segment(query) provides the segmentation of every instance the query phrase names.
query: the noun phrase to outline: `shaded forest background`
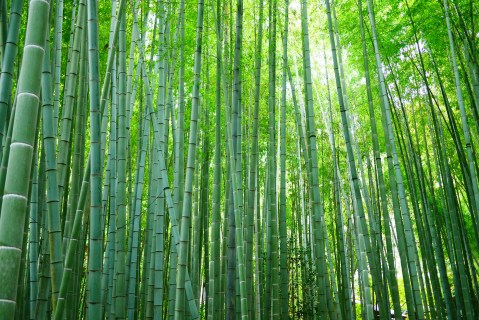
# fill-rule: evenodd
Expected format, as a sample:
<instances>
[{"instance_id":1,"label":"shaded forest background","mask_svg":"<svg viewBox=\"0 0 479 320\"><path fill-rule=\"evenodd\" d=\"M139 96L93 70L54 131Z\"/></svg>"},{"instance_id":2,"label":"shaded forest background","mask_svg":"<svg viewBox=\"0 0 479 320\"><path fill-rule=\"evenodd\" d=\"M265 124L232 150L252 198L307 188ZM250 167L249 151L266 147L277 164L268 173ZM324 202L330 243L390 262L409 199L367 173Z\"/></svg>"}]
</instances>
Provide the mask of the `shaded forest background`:
<instances>
[{"instance_id":1,"label":"shaded forest background","mask_svg":"<svg viewBox=\"0 0 479 320\"><path fill-rule=\"evenodd\" d=\"M479 190L477 148L479 141L479 4L471 0L353 0L258 0L98 1L0 0L0 319L398 319L477 319L479 315Z\"/></svg>"}]
</instances>

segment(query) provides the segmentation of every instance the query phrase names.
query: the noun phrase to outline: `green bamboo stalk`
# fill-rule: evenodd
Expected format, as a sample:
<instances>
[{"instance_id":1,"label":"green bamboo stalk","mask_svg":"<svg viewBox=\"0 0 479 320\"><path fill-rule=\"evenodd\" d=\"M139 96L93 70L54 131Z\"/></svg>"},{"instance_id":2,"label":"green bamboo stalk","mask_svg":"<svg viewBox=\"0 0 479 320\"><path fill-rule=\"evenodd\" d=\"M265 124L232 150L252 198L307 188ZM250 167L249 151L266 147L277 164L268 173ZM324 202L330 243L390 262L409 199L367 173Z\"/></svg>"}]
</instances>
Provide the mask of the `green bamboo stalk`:
<instances>
[{"instance_id":1,"label":"green bamboo stalk","mask_svg":"<svg viewBox=\"0 0 479 320\"><path fill-rule=\"evenodd\" d=\"M88 57L90 112L90 156L89 160L91 164L90 183L90 224L88 262L88 315L89 319L100 319L101 313L101 277L102 261L101 257L103 253L101 222L101 180L102 166L100 153L101 149L101 136L100 132L101 124L99 74L98 37L98 9L96 1L92 0L87 2L88 33Z\"/></svg>"},{"instance_id":2,"label":"green bamboo stalk","mask_svg":"<svg viewBox=\"0 0 479 320\"><path fill-rule=\"evenodd\" d=\"M116 235L115 239L116 243L115 248L115 307L115 317L119 319L125 318L126 306L126 275L125 264L126 254L125 250L126 228L126 157L127 153L126 110L126 56L125 52L126 48L126 14L125 12L117 17L120 23L119 34L119 53L118 60L119 64L118 73L118 114L117 112L118 119L117 123L118 127L117 146L117 196Z\"/></svg>"},{"instance_id":3,"label":"green bamboo stalk","mask_svg":"<svg viewBox=\"0 0 479 320\"><path fill-rule=\"evenodd\" d=\"M280 244L280 260L281 284L280 293L281 319L289 318L288 305L289 296L288 293L288 278L287 261L288 257L287 246L286 205L286 103L287 66L288 62L288 39L289 17L288 13L289 5L289 1L285 0L285 4L283 40L282 81L281 107L280 116L280 195L279 222Z\"/></svg>"},{"instance_id":4,"label":"green bamboo stalk","mask_svg":"<svg viewBox=\"0 0 479 320\"><path fill-rule=\"evenodd\" d=\"M154 317L162 320L163 314L164 281L164 275L165 275L163 262L164 254L164 227L165 229L164 220L164 212L165 202L164 197L160 197L159 203L155 207L157 212L155 216L156 221L155 226L155 257L154 270L155 272L154 277L155 281L154 288ZM158 172L159 168L157 156L155 153L155 160L154 164L155 172ZM155 173L155 177L158 182L154 185L158 191L160 187L159 175Z\"/></svg>"},{"instance_id":5,"label":"green bamboo stalk","mask_svg":"<svg viewBox=\"0 0 479 320\"><path fill-rule=\"evenodd\" d=\"M4 37L2 37L2 59L0 79L0 151L3 147L4 138L8 122L8 116L12 91L13 79L13 72L15 64L15 59L17 55L21 20L22 14L23 0L18 0L16 1L12 1L10 7L10 22L8 26L8 32L6 27L7 23L7 19L2 19L2 32ZM6 3L5 0L2 4L2 15L6 16L6 7L3 7Z\"/></svg>"},{"instance_id":6,"label":"green bamboo stalk","mask_svg":"<svg viewBox=\"0 0 479 320\"><path fill-rule=\"evenodd\" d=\"M234 199L234 189L232 176L236 173L234 162L235 154L234 148L238 145L230 141L233 137L227 132L226 136L227 160L228 173L226 182L229 186L228 191L227 206L227 234L226 273L226 283L225 310L226 319L230 320L236 317L236 305L237 301L236 296L236 251L235 229L236 225ZM232 60L231 45L233 41L232 34L228 40L228 30L232 30L233 19L230 19L228 27L225 27L225 34L223 39L225 50L223 68L223 86L225 106L225 112L231 112L232 104L230 93L232 80L231 79L231 66L232 65L228 62ZM233 6L232 1L224 6L224 13ZM229 153L229 145L233 144L233 155ZM236 122L236 117L235 120L230 120Z\"/></svg>"},{"instance_id":7,"label":"green bamboo stalk","mask_svg":"<svg viewBox=\"0 0 479 320\"><path fill-rule=\"evenodd\" d=\"M142 192L144 181L144 177L146 157L146 151L149 134L149 125L148 127L149 120L148 113L142 120L142 122L139 128L139 132L143 132L140 143L141 147L139 163L137 163L139 170L136 180L135 193L135 201L134 208L135 212L134 219L134 226L132 231L131 229L133 239L131 251L131 263L129 279L128 298L128 314L129 318L133 318L135 313L135 309L138 304L136 287L137 283L137 275L139 263L137 260L139 248L139 234L141 214L140 213L141 208Z\"/></svg>"},{"instance_id":8,"label":"green bamboo stalk","mask_svg":"<svg viewBox=\"0 0 479 320\"><path fill-rule=\"evenodd\" d=\"M184 293L185 277L187 265L187 254L189 238L189 229L191 213L192 190L193 178L195 167L195 160L198 116L199 102L199 94L201 63L203 20L203 15L204 5L203 1L198 1L198 12L196 38L196 46L194 62L194 79L190 125L188 155L186 167L186 173L185 188L181 223L180 246L178 254L178 267L176 293L175 310L175 318L179 319L183 317L184 309ZM180 81L180 89L181 87L181 79Z\"/></svg>"},{"instance_id":9,"label":"green bamboo stalk","mask_svg":"<svg viewBox=\"0 0 479 320\"><path fill-rule=\"evenodd\" d=\"M117 87L116 64L114 64L112 68L112 83L111 87L112 99L110 125L110 142L109 146L110 150L109 159L111 162L110 186L109 209L110 218L109 221L109 226L108 241L110 246L109 255L110 262L108 268L108 297L107 306L105 312L108 316L109 319L114 311L113 301L114 293L113 282L114 284L114 268L116 259L115 255L116 233L116 219L115 214L117 206L116 204L117 186L117 134L118 130L117 125L118 96L116 91Z\"/></svg>"},{"instance_id":10,"label":"green bamboo stalk","mask_svg":"<svg viewBox=\"0 0 479 320\"><path fill-rule=\"evenodd\" d=\"M51 274L50 271L49 254L48 241L44 241L48 236L48 231L46 227L47 221L47 212L45 200L45 187L46 183L45 162L45 155L42 151L39 156L40 159L39 164L39 169L38 194L39 192L38 204L40 216L39 221L39 229L42 231L40 235L38 263L37 267L38 271L38 290L36 300L37 300L35 309L31 312L39 319L47 319L47 307L49 303L49 295L51 283L50 278Z\"/></svg>"},{"instance_id":11,"label":"green bamboo stalk","mask_svg":"<svg viewBox=\"0 0 479 320\"><path fill-rule=\"evenodd\" d=\"M104 208L105 212L109 215L108 222L108 232L105 256L103 266L102 291L103 291L102 298L103 318L106 315L110 316L112 308L113 288L114 263L115 259L115 232L116 228L114 215L116 206L116 136L117 130L116 121L117 117L116 113L117 109L116 78L116 68L112 67L112 90L111 113L109 129L110 127L110 138L108 160L110 162L109 173L109 191L107 203Z\"/></svg>"},{"instance_id":12,"label":"green bamboo stalk","mask_svg":"<svg viewBox=\"0 0 479 320\"><path fill-rule=\"evenodd\" d=\"M164 262L165 234L165 197L163 193L160 193L160 197L156 201L154 208L155 213L154 236L154 242L151 248L155 247L154 264L154 302L154 319L163 319L164 309L165 283L164 279L168 273L165 270ZM162 130L160 134L160 144L165 151L164 156L166 159L167 155L168 127L168 115L171 109L166 107L167 61L166 56L167 52L166 48L169 22L166 15L166 7L163 1L159 1L158 6L159 50L158 54L159 64L159 78L157 102L157 108L159 120L159 124ZM154 192L153 196L159 193L161 186L159 170L159 160L156 151L152 156L153 160L154 184L152 188Z\"/></svg>"},{"instance_id":13,"label":"green bamboo stalk","mask_svg":"<svg viewBox=\"0 0 479 320\"><path fill-rule=\"evenodd\" d=\"M277 169L276 152L277 148L276 143L276 107L276 52L277 4L276 0L270 3L270 22L272 26L269 30L269 78L268 101L268 129L269 133L268 156L268 202L268 213L269 235L267 236L269 247L268 253L270 257L267 262L267 267L271 276L266 279L266 286L271 288L271 297L265 296L265 303L269 304L265 309L265 317L271 317L274 319L278 319L280 315L279 287L278 266L279 268L278 257L278 220L276 180Z\"/></svg>"},{"instance_id":14,"label":"green bamboo stalk","mask_svg":"<svg viewBox=\"0 0 479 320\"><path fill-rule=\"evenodd\" d=\"M221 217L221 125L221 106L222 62L223 64L221 41L222 28L220 11L220 1L216 2L216 12L213 4L213 17L215 22L216 40L216 86L215 103L216 107L215 116L215 142L214 161L213 184L212 207L211 241L210 270L214 275L209 280L209 308L208 319L212 320L220 317L220 311L221 307L220 302L220 275L221 243L220 239Z\"/></svg>"},{"instance_id":15,"label":"green bamboo stalk","mask_svg":"<svg viewBox=\"0 0 479 320\"><path fill-rule=\"evenodd\" d=\"M72 46L72 51L69 63L67 67L67 74L65 82L65 90L60 131L61 131L60 138L58 142L57 169L58 192L60 204L63 204L64 195L68 179L69 153L72 140L71 139L73 123L74 101L76 97L76 87L80 55L80 45L84 37L85 16L86 4L85 0L80 0L73 37Z\"/></svg>"},{"instance_id":16,"label":"green bamboo stalk","mask_svg":"<svg viewBox=\"0 0 479 320\"><path fill-rule=\"evenodd\" d=\"M168 184L168 179L166 173L166 169L163 155L163 151L156 139L155 140L159 157L159 161L161 177L161 188L165 193L170 217L170 221L172 225L171 230L172 228L171 234L173 238L173 247L179 248L180 241L176 212L174 208L174 204ZM199 316L194 298L189 276L187 271L185 274L185 290L191 317L196 320ZM159 128L157 118L152 107L152 101L147 100L147 104L154 130L154 136L159 136ZM145 87L147 92L150 91L148 78L144 75L145 81ZM147 98L152 96L147 94Z\"/></svg>"},{"instance_id":17,"label":"green bamboo stalk","mask_svg":"<svg viewBox=\"0 0 479 320\"><path fill-rule=\"evenodd\" d=\"M337 252L339 256L338 260L341 267L340 272L339 270L342 285L339 292L336 297L341 300L341 313L336 315L337 318L352 319L353 317L351 305L350 301L351 297L350 272L346 259L347 250L344 230L345 226L343 220L342 211L342 195L343 189L338 161L334 130L333 125L334 127L331 98L330 95L329 76L326 68L325 72L327 88L328 112L327 110L328 116L324 115L325 123L328 132L329 140L331 147L333 161L334 195L334 200L336 208L336 212L337 220L336 224L338 247ZM326 53L324 58L326 61ZM331 273L333 269L330 267Z\"/></svg>"},{"instance_id":18,"label":"green bamboo stalk","mask_svg":"<svg viewBox=\"0 0 479 320\"><path fill-rule=\"evenodd\" d=\"M23 229L22 251L20 263L19 278L18 277L17 292L16 301L18 301L15 311L15 319L24 319L29 317L28 312L28 308L29 304L25 303L27 301L28 287L25 291L26 284L28 284L28 266L26 258L28 252L27 248L28 242L28 230L29 224L25 222ZM29 188L27 196L29 200L32 193L34 168L38 165L37 159L39 157L35 156L32 161L30 170L29 183ZM33 154L38 154L39 132L37 130L35 137L35 141L33 150ZM27 222L29 220L30 206L30 201L28 202L26 209L27 214L26 218ZM41 117L37 117L37 128L39 124Z\"/></svg>"},{"instance_id":19,"label":"green bamboo stalk","mask_svg":"<svg viewBox=\"0 0 479 320\"><path fill-rule=\"evenodd\" d=\"M84 134L86 130L86 122L85 107L78 107L75 116L75 132L73 156L71 174L71 188L69 194L68 201L69 201L65 218L64 217L63 238L63 243L62 247L63 251L63 256L65 256L67 248L68 240L70 236L76 208L82 182L82 178L84 157L83 158L85 139ZM78 105L82 106L86 104L87 88L87 82L88 80L86 75L87 65L87 46L83 42L81 50L81 60L79 74L78 101Z\"/></svg>"},{"instance_id":20,"label":"green bamboo stalk","mask_svg":"<svg viewBox=\"0 0 479 320\"><path fill-rule=\"evenodd\" d=\"M449 8L447 0L445 0L444 5L449 42L454 73L455 85L457 100L460 110L462 127L464 138L470 177L474 196L474 202L476 207L476 211L470 213L476 217L476 222L479 217L479 190L476 170L476 166L472 149L472 143L470 135L470 130L464 105L459 73L457 63L454 45L454 41L451 28L451 24L449 14ZM461 278L465 311L465 315L466 319L470 319L474 318L474 313L471 307L471 298L469 294L468 287L465 281L463 272L461 274Z\"/></svg>"},{"instance_id":21,"label":"green bamboo stalk","mask_svg":"<svg viewBox=\"0 0 479 320\"><path fill-rule=\"evenodd\" d=\"M164 298L164 291L166 275L169 273L163 271L165 270L163 260L165 248L165 227L165 193L160 193L160 202L156 205L157 215L157 223L155 231L156 235L155 275L154 298L155 317L159 318L164 312L163 308ZM160 135L160 144L163 149L165 160L168 156L168 143L167 145L169 129L168 128L169 118L171 111L171 104L167 104L163 114L163 124L162 131ZM155 186L159 192L162 185L161 178L159 172L159 159L157 154L155 152L155 170L158 183ZM164 71L164 80L160 78L160 87L163 82L164 84L164 96L166 93L166 84L167 70L166 59L164 59L163 64L165 66ZM165 27L166 29L168 26L168 22Z\"/></svg>"},{"instance_id":22,"label":"green bamboo stalk","mask_svg":"<svg viewBox=\"0 0 479 320\"><path fill-rule=\"evenodd\" d=\"M53 49L54 53L52 66L53 80L52 80L54 84L53 91L54 129L55 134L58 128L58 114L60 107L61 82L62 56L63 23L63 19L64 5L63 0L58 0L56 4L55 13L54 36L54 40Z\"/></svg>"},{"instance_id":23,"label":"green bamboo stalk","mask_svg":"<svg viewBox=\"0 0 479 320\"><path fill-rule=\"evenodd\" d=\"M378 135L372 95L368 56L365 37L363 16L362 1L360 0L358 4L362 46L364 70L365 70L366 86L368 101L369 112L371 127L373 147L373 152L375 160L376 169L379 188L380 200L380 207L384 222L384 226L386 243L388 268L388 278L393 305L394 310L394 314L401 314L401 310L398 287L396 276L392 246L390 224L390 219L388 211L384 177L383 172L378 139Z\"/></svg>"},{"instance_id":24,"label":"green bamboo stalk","mask_svg":"<svg viewBox=\"0 0 479 320\"><path fill-rule=\"evenodd\" d=\"M184 180L183 166L184 162L184 151L183 147L184 141L184 133L179 131L184 128L180 123L184 122L184 85L180 84L183 80L184 69L180 71L183 59L183 41L179 40L184 38L184 29L183 25L184 15L184 5L180 1L176 31L174 35L174 43L180 46L179 53L177 58L180 65L178 69L178 113L173 112L173 78L176 70L170 67L171 72L170 76L169 95L168 103L172 109L172 130L174 146L174 168L173 193L176 212L180 214L182 207L180 204L182 198L181 185ZM176 246L171 250L170 263L169 300L168 309L169 318L173 320L175 309L177 268L178 258L178 251ZM175 223L180 222L176 219ZM177 119L174 120L176 115ZM174 55L171 56L176 58Z\"/></svg>"},{"instance_id":25,"label":"green bamboo stalk","mask_svg":"<svg viewBox=\"0 0 479 320\"><path fill-rule=\"evenodd\" d=\"M4 150L0 154L0 162L2 165L8 161L8 156L4 152L10 149L6 141L7 132L9 128L9 123L14 120L11 118L10 120L8 116L10 112L10 117L13 117L13 113L10 109L15 61L15 57L17 56L21 21L22 15L23 0L19 0L11 2L10 22L5 46L2 55L2 60L0 78L0 150ZM0 173L0 194L4 194L5 182L5 176L6 172L2 171ZM4 199L0 199L0 205L3 200Z\"/></svg>"},{"instance_id":26,"label":"green bamboo stalk","mask_svg":"<svg viewBox=\"0 0 479 320\"><path fill-rule=\"evenodd\" d=\"M159 157L159 161L162 185L161 188L165 192L172 228L171 234L173 237L174 247L179 248L180 240L177 215L168 182L168 177L166 171L165 160L163 154L164 152L159 142L159 139L155 139L156 147ZM150 115L151 121L153 125L154 137L159 137L159 128L157 116L153 109L152 95L151 94L149 80L147 75L145 65L141 63L141 67L143 72L143 77L146 93L146 102ZM193 292L189 275L187 271L185 273L185 290L191 318L196 320L199 316L197 309L196 303L194 300ZM144 57L144 51L142 43L140 42L139 47L140 53L140 57Z\"/></svg>"},{"instance_id":27,"label":"green bamboo stalk","mask_svg":"<svg viewBox=\"0 0 479 320\"><path fill-rule=\"evenodd\" d=\"M320 311L321 315L325 318L327 312L326 285L325 245L323 237L322 226L324 222L324 211L321 196L319 190L318 162L316 130L314 115L312 91L311 62L310 57L308 24L307 5L306 0L301 1L301 19L303 35L302 39L304 72L304 80L305 105L307 117L307 134L309 145L309 160L308 168L310 179L309 183L311 195L312 215L312 219L314 222L314 234L312 235L314 239L314 248L315 256L314 263L318 279L319 290L318 294Z\"/></svg>"},{"instance_id":28,"label":"green bamboo stalk","mask_svg":"<svg viewBox=\"0 0 479 320\"><path fill-rule=\"evenodd\" d=\"M52 275L51 274L52 286L52 308L55 309L63 270L62 243L62 238L61 227L56 170L56 156L55 152L56 148L56 138L53 129L53 101L50 59L50 50L46 49L43 62L42 81L42 127L43 145L45 149L46 168L47 178L47 194L48 222L50 249L50 259ZM49 42L47 37L45 48L49 48Z\"/></svg>"},{"instance_id":29,"label":"green bamboo stalk","mask_svg":"<svg viewBox=\"0 0 479 320\"><path fill-rule=\"evenodd\" d=\"M185 20L185 5L184 0L181 0L179 9L178 32L179 53L178 60L179 65L178 72L178 112L176 124L177 128L176 132L175 149L175 170L174 193L177 212L182 212L183 208L184 188L184 184L185 180L184 175L184 121L185 123L184 115L185 101L184 84L185 60L184 56Z\"/></svg>"},{"instance_id":30,"label":"green bamboo stalk","mask_svg":"<svg viewBox=\"0 0 479 320\"><path fill-rule=\"evenodd\" d=\"M44 47L48 22L49 2L41 0L31 0L27 25L27 36L25 42L22 65L18 82L17 99L17 111L15 115L15 123L12 134L12 143L10 147L9 164L7 170L0 221L0 274L4 275L0 281L0 319L12 319L15 312L16 303L15 299L19 274L23 236L22 232L25 221L30 172L33 155L33 148L37 122L40 86L41 82L41 70L44 54ZM25 131L25 126L33 129Z\"/></svg>"},{"instance_id":31,"label":"green bamboo stalk","mask_svg":"<svg viewBox=\"0 0 479 320\"><path fill-rule=\"evenodd\" d=\"M253 121L251 151L249 167L249 178L246 215L247 224L246 241L246 270L248 279L247 283L248 299L248 304L253 311L254 294L253 267L253 237L254 225L255 203L255 197L259 197L259 193L256 187L257 174L258 168L258 126L261 80L262 47L263 37L263 0L259 0L259 12L257 28L257 35L255 51L255 73L254 102ZM250 314L251 319L254 319L254 312Z\"/></svg>"},{"instance_id":32,"label":"green bamboo stalk","mask_svg":"<svg viewBox=\"0 0 479 320\"><path fill-rule=\"evenodd\" d=\"M59 302L55 311L54 318L57 319L62 319L65 305L63 300L64 300L67 292L74 262L75 253L79 239L81 228L82 218L84 211L86 196L89 188L89 184L91 168L90 156L89 155L83 175L83 179L81 184L79 200L75 212L75 216L72 228L71 239L68 244L68 248L65 255L65 266L59 294ZM108 56L108 63L101 92L100 103L100 113L103 113L106 105L106 96L109 91L111 76L111 70L114 60L114 56L111 51L115 47L117 38L119 33L119 21L118 19L114 29L113 41L110 48L110 52ZM123 14L125 7L125 1L121 0L119 5L118 16Z\"/></svg>"},{"instance_id":33,"label":"green bamboo stalk","mask_svg":"<svg viewBox=\"0 0 479 320\"><path fill-rule=\"evenodd\" d=\"M39 219L41 216L41 212L38 205L39 179L40 179L39 174L38 166L35 166L34 169L32 185L32 190L30 204L29 227L30 232L29 239L29 284L29 303L30 315L29 319L34 319L35 315L34 311L35 311L37 302L38 288L38 268L39 234L40 229L39 226Z\"/></svg>"},{"instance_id":34,"label":"green bamboo stalk","mask_svg":"<svg viewBox=\"0 0 479 320\"><path fill-rule=\"evenodd\" d=\"M235 225L235 241L236 261L236 265L239 272L240 295L241 311L241 318L246 320L248 316L245 276L244 252L243 247L243 237L241 225L239 223ZM228 144L228 150L230 158L229 167L230 165L233 194L233 199L232 203L234 207L234 213L235 221L241 221L239 198L238 189L239 180L235 172L235 164L233 160L235 154L232 139L231 123L229 111L230 110L226 109L226 115L227 133L229 137L227 140ZM225 74L223 73L221 78L225 79Z\"/></svg>"},{"instance_id":35,"label":"green bamboo stalk","mask_svg":"<svg viewBox=\"0 0 479 320\"><path fill-rule=\"evenodd\" d=\"M200 165L200 152L195 152L194 169L195 173L194 174L192 186L192 202L190 230L191 235L189 259L187 263L190 265L191 275L191 279L195 298L201 307L201 271L200 269L201 265L202 239L202 218L199 212L199 201L200 191L199 189L200 171L202 172ZM200 141L202 141L202 132L200 131L196 136L196 140L195 144L199 150ZM202 104L198 111L198 123L205 123L205 119L200 115ZM204 79L201 80L203 83Z\"/></svg>"},{"instance_id":36,"label":"green bamboo stalk","mask_svg":"<svg viewBox=\"0 0 479 320\"><path fill-rule=\"evenodd\" d=\"M7 29L7 23L6 10L7 12L6 5L6 1L2 1L0 4L0 53L3 57L3 53L6 41L7 35L6 37Z\"/></svg>"},{"instance_id":37,"label":"green bamboo stalk","mask_svg":"<svg viewBox=\"0 0 479 320\"><path fill-rule=\"evenodd\" d=\"M416 248L414 242L409 214L409 209L406 202L402 174L400 170L392 125L391 113L387 96L382 68L382 64L379 52L372 1L368 0L368 9L371 26L372 35L378 74L381 98L381 105L386 123L387 134L386 135L389 140L391 150L395 176L398 190L405 235L408 255L408 263L411 280L415 306L415 315L420 319L424 319L424 313L420 295L417 270L416 265Z\"/></svg>"}]
</instances>

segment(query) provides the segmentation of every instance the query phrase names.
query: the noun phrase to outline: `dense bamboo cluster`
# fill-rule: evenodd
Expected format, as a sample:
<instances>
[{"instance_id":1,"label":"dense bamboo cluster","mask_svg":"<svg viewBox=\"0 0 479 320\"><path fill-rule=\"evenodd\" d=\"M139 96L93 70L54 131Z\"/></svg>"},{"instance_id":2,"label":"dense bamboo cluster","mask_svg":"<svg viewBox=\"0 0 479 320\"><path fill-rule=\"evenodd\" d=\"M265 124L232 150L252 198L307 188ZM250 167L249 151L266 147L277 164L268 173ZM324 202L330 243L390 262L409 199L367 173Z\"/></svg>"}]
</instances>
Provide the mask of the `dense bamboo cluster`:
<instances>
[{"instance_id":1,"label":"dense bamboo cluster","mask_svg":"<svg viewBox=\"0 0 479 320\"><path fill-rule=\"evenodd\" d=\"M72 1L54 0L0 0L0 319L368 319L479 319L479 186L477 150L479 143L479 3L465 0L357 0L257 0L154 0Z\"/></svg>"}]
</instances>

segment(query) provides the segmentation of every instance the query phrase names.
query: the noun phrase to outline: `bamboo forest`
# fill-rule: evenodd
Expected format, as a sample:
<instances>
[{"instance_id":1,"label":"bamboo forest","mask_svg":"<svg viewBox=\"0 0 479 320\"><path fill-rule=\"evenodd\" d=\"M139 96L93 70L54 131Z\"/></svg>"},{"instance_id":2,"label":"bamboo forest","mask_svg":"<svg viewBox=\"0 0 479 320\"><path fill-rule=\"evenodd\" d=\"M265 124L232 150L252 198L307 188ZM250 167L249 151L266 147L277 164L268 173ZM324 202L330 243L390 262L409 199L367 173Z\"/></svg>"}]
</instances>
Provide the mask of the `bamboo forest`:
<instances>
[{"instance_id":1,"label":"bamboo forest","mask_svg":"<svg viewBox=\"0 0 479 320\"><path fill-rule=\"evenodd\" d=\"M473 0L0 0L0 320L221 319L344 319L351 320L368 319L479 319L479 2Z\"/></svg>"}]
</instances>

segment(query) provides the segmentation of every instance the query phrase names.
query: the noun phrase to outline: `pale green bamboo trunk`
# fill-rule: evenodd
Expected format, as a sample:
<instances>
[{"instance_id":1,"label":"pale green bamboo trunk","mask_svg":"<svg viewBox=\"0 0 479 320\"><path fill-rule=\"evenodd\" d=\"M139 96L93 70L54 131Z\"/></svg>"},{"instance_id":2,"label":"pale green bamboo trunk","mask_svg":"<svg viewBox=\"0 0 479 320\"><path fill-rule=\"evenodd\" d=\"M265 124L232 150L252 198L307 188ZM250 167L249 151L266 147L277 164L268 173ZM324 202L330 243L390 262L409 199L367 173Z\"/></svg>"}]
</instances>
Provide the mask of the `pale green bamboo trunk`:
<instances>
[{"instance_id":1,"label":"pale green bamboo trunk","mask_svg":"<svg viewBox=\"0 0 479 320\"><path fill-rule=\"evenodd\" d=\"M41 74L46 34L48 24L49 2L41 0L34 0L30 3L22 65L18 82L15 122L12 133L12 142L10 146L9 163L7 170L0 220L0 275L0 319L13 319L15 313L16 301L15 301L21 260L23 236L29 187L31 166L33 158L34 144L34 139L36 135L37 119L39 112L39 96L41 84ZM27 127L33 130L23 130Z\"/></svg>"}]
</instances>

